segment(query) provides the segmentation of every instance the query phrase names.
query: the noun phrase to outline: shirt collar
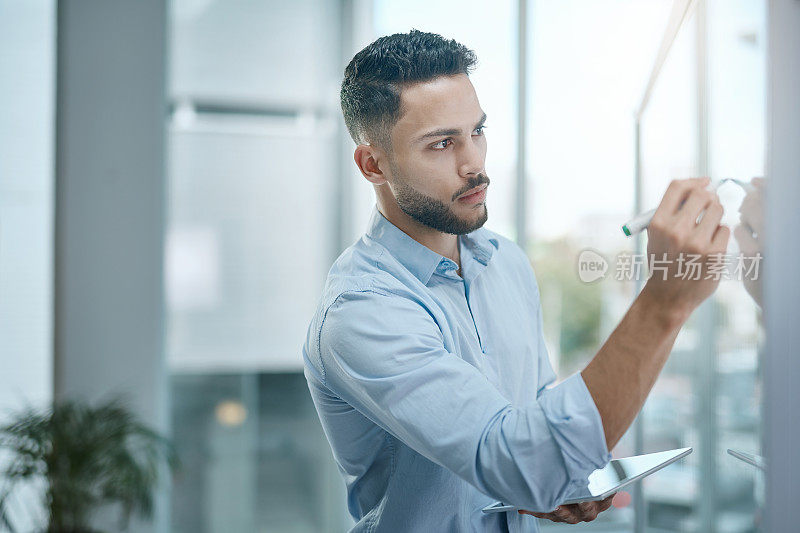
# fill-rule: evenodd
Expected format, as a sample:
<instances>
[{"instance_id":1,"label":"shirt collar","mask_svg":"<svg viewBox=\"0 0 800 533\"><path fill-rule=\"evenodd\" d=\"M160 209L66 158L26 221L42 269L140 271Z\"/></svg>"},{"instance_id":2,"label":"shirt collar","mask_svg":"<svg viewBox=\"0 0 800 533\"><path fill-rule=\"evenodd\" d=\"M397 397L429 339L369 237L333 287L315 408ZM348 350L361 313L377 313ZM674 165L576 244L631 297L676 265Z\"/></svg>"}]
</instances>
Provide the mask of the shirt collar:
<instances>
[{"instance_id":1,"label":"shirt collar","mask_svg":"<svg viewBox=\"0 0 800 533\"><path fill-rule=\"evenodd\" d=\"M454 263L449 259L439 254L413 239L393 224L378 210L374 204L366 235L382 245L407 269L424 284L428 283L433 273L441 263ZM473 258L485 266L491 258L494 250L499 246L498 240L488 235L484 228L480 228L470 233L461 236L462 243L470 248ZM470 258L462 253L461 258L463 271L465 266L463 263Z\"/></svg>"}]
</instances>

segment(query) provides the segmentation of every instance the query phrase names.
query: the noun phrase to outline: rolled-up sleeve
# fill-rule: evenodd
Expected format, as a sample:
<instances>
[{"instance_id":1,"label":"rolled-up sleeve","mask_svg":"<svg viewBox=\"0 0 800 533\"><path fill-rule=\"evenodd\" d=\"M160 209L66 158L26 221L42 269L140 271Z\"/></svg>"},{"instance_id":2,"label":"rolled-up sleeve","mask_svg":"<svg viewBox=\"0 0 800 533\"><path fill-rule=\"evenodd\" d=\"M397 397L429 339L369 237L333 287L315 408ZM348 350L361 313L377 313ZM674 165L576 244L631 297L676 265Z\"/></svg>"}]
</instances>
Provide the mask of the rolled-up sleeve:
<instances>
[{"instance_id":1,"label":"rolled-up sleeve","mask_svg":"<svg viewBox=\"0 0 800 533\"><path fill-rule=\"evenodd\" d=\"M579 374L559 385L536 395L537 385L532 383L531 401L525 405L511 405L477 368L445 349L442 334L435 320L420 303L410 298L380 291L367 290L343 292L326 310L319 332L319 365L325 385L369 419L422 455L450 470L489 496L526 509L550 511L578 485L585 484L588 473L608 462L600 416Z\"/></svg>"},{"instance_id":2,"label":"rolled-up sleeve","mask_svg":"<svg viewBox=\"0 0 800 533\"><path fill-rule=\"evenodd\" d=\"M556 387L546 389L538 396L538 402L542 408L554 438L558 443L567 469L572 479L580 479L588 465L598 468L605 466L611 458L606 442L601 417L580 373L576 373Z\"/></svg>"}]
</instances>

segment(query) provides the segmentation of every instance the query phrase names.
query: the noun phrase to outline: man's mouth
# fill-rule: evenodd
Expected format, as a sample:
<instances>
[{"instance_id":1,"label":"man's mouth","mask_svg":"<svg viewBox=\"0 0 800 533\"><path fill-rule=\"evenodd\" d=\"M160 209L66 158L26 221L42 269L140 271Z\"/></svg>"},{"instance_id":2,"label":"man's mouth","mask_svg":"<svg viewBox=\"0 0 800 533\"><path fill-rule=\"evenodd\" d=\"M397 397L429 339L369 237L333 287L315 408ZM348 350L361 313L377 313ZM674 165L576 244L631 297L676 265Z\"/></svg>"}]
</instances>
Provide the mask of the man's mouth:
<instances>
[{"instance_id":1,"label":"man's mouth","mask_svg":"<svg viewBox=\"0 0 800 533\"><path fill-rule=\"evenodd\" d=\"M484 184L480 186L472 189L463 195L458 197L458 201L466 203L473 203L482 201L485 197L488 184Z\"/></svg>"}]
</instances>

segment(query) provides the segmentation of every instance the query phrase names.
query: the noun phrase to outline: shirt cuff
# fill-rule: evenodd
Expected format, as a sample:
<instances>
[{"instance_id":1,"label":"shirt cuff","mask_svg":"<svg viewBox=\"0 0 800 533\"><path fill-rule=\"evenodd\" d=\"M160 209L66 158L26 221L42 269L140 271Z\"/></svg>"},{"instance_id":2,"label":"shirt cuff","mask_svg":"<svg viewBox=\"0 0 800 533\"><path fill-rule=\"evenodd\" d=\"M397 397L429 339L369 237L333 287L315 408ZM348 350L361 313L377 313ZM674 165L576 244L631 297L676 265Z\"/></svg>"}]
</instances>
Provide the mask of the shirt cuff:
<instances>
[{"instance_id":1,"label":"shirt cuff","mask_svg":"<svg viewBox=\"0 0 800 533\"><path fill-rule=\"evenodd\" d=\"M589 474L595 470L604 467L612 458L608 450L601 418L593 399L579 371L557 386L543 391L538 400L553 435L561 451L570 480L575 484L585 485Z\"/></svg>"}]
</instances>

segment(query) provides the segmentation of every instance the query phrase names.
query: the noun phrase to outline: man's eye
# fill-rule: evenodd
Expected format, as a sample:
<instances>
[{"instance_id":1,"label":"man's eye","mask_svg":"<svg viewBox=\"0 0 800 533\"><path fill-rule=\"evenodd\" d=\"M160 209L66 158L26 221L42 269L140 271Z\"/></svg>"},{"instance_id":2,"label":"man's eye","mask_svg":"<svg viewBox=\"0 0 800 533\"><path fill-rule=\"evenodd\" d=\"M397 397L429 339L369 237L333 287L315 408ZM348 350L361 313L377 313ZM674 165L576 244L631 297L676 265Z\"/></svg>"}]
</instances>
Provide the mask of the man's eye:
<instances>
[{"instance_id":1,"label":"man's eye","mask_svg":"<svg viewBox=\"0 0 800 533\"><path fill-rule=\"evenodd\" d=\"M435 149L445 149L448 145L448 143L453 142L449 139L445 139L436 143L432 146Z\"/></svg>"},{"instance_id":2,"label":"man's eye","mask_svg":"<svg viewBox=\"0 0 800 533\"><path fill-rule=\"evenodd\" d=\"M487 126L484 125L477 128L476 129L477 135L483 135L484 133L484 131L483 131Z\"/></svg>"}]
</instances>

